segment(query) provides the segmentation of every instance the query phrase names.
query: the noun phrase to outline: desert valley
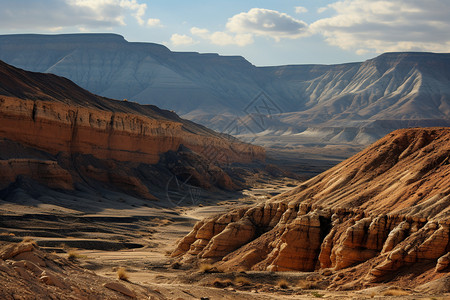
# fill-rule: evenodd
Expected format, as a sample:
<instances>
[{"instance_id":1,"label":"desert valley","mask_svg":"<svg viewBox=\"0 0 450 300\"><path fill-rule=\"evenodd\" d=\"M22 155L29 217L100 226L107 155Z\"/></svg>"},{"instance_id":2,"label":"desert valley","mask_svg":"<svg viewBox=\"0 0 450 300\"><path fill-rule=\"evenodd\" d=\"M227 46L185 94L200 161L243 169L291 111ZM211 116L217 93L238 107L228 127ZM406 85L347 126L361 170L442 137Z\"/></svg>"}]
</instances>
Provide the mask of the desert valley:
<instances>
[{"instance_id":1,"label":"desert valley","mask_svg":"<svg viewBox=\"0 0 450 300\"><path fill-rule=\"evenodd\" d=\"M257 67L242 57L172 51L160 44L129 42L117 34L85 34L39 35L0 35L0 299L335 299L450 299L450 54L421 52L390 52L362 62L328 65L297 65Z\"/></svg>"}]
</instances>

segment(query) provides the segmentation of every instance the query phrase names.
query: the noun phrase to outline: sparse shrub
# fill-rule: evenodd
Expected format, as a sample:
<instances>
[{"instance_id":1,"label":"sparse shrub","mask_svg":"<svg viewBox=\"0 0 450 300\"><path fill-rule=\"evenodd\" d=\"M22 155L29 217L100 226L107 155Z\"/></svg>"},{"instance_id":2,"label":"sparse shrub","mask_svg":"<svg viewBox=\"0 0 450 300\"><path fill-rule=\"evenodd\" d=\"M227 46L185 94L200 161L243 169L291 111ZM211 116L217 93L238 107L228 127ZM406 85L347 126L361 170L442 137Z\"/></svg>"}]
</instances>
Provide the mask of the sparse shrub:
<instances>
[{"instance_id":1,"label":"sparse shrub","mask_svg":"<svg viewBox=\"0 0 450 300\"><path fill-rule=\"evenodd\" d=\"M396 288L391 288L383 292L383 296L405 296L410 294L410 293L404 290Z\"/></svg>"},{"instance_id":2,"label":"sparse shrub","mask_svg":"<svg viewBox=\"0 0 450 300\"><path fill-rule=\"evenodd\" d=\"M305 290L316 289L318 288L318 284L316 282L307 280L299 280L298 284L296 285L300 288Z\"/></svg>"},{"instance_id":3,"label":"sparse shrub","mask_svg":"<svg viewBox=\"0 0 450 300\"><path fill-rule=\"evenodd\" d=\"M252 284L250 279L249 279L245 277L242 276L238 277L234 279L234 283L239 286L250 286Z\"/></svg>"},{"instance_id":4,"label":"sparse shrub","mask_svg":"<svg viewBox=\"0 0 450 300\"><path fill-rule=\"evenodd\" d=\"M87 258L86 257L85 255L82 255L77 252L72 250L68 252L68 259L70 260L74 260L83 258Z\"/></svg>"},{"instance_id":5,"label":"sparse shrub","mask_svg":"<svg viewBox=\"0 0 450 300\"><path fill-rule=\"evenodd\" d=\"M289 284L287 280L283 279L280 279L277 283L277 284L280 288L285 289L289 288Z\"/></svg>"},{"instance_id":6,"label":"sparse shrub","mask_svg":"<svg viewBox=\"0 0 450 300\"><path fill-rule=\"evenodd\" d=\"M117 270L117 273L118 279L125 281L129 281L129 276L125 268L121 267L120 266Z\"/></svg>"},{"instance_id":7,"label":"sparse shrub","mask_svg":"<svg viewBox=\"0 0 450 300\"><path fill-rule=\"evenodd\" d=\"M225 279L215 278L212 284L215 287L220 288L224 288L233 285L232 281L229 279Z\"/></svg>"},{"instance_id":8,"label":"sparse shrub","mask_svg":"<svg viewBox=\"0 0 450 300\"><path fill-rule=\"evenodd\" d=\"M324 294L320 294L319 292L315 291L310 293L312 294L311 295L316 298L323 298L324 296Z\"/></svg>"},{"instance_id":9,"label":"sparse shrub","mask_svg":"<svg viewBox=\"0 0 450 300\"><path fill-rule=\"evenodd\" d=\"M171 266L172 269L180 269L182 265L181 264L180 262L174 262Z\"/></svg>"},{"instance_id":10,"label":"sparse shrub","mask_svg":"<svg viewBox=\"0 0 450 300\"><path fill-rule=\"evenodd\" d=\"M203 263L204 264L200 264L199 269L200 272L205 273L215 273L219 272L218 269L211 264Z\"/></svg>"}]
</instances>

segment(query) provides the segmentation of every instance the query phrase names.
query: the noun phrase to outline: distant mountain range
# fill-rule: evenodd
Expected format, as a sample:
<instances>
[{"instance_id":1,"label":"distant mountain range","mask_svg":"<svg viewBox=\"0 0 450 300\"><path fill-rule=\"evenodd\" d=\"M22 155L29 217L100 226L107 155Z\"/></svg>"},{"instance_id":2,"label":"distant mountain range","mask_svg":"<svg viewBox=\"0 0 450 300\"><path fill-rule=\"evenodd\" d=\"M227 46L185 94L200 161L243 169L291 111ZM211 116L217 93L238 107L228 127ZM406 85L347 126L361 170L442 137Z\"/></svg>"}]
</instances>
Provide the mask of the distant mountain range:
<instances>
[{"instance_id":1,"label":"distant mountain range","mask_svg":"<svg viewBox=\"0 0 450 300\"><path fill-rule=\"evenodd\" d=\"M450 54L420 53L387 53L363 62L334 65L299 65L268 67L256 67L242 57L182 52L173 52L164 46L151 43L132 43L115 34L74 34L70 35L0 35L0 60L27 70L52 73L66 77L92 92L107 97L118 99L126 99L144 104L153 104L166 109L174 110L182 116L217 130L268 146L274 146L273 137L277 136L278 145L317 144L336 144L367 145L394 129L419 126L450 126Z\"/></svg>"}]
</instances>

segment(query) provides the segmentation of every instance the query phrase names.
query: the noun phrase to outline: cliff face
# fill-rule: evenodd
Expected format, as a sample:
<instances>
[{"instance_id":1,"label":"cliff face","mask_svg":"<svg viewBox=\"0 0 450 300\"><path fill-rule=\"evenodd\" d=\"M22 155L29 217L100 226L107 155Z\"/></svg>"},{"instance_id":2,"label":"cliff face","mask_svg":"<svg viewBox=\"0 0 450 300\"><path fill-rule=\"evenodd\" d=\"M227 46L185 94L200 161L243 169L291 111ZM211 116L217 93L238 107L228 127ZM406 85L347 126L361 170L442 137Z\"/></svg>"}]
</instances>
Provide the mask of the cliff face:
<instances>
[{"instance_id":1,"label":"cliff face","mask_svg":"<svg viewBox=\"0 0 450 300\"><path fill-rule=\"evenodd\" d=\"M220 134L194 123L180 118L174 113L161 110L153 106L143 106L131 102L111 100L94 95L78 87L69 80L52 75L28 72L17 69L0 62L0 138L49 154L44 161L38 162L32 157L25 163L26 157L15 156L11 153L1 161L3 183L11 183L18 175L27 175L42 182L35 170L52 170L68 180L58 183L48 183L51 187L70 188L77 179L72 179L74 167L85 176L103 181L111 181L114 174L123 179L115 181L124 183L125 176L110 170L108 166L98 169L85 159L85 165L75 166L74 157L80 156L92 156L96 161L106 160L113 164L138 164L157 165L165 153L178 151L182 148L203 157L203 164L211 165L235 162L248 163L257 160L264 160L265 154L263 148L240 142L236 139ZM149 196L141 177L137 178L128 184L141 194ZM214 176L205 172L210 178L199 178L199 182L212 180ZM213 180L224 182L225 173L221 172L220 179ZM233 184L229 183L222 187L232 188ZM128 168L123 173L131 175ZM214 151L214 156L205 151ZM203 186L211 186L206 181ZM62 169L61 161L66 165ZM13 159L22 158L20 162ZM26 166L31 167L25 172Z\"/></svg>"},{"instance_id":2,"label":"cliff face","mask_svg":"<svg viewBox=\"0 0 450 300\"><path fill-rule=\"evenodd\" d=\"M154 164L158 162L160 154L170 151L176 151L182 144L194 151L200 152L209 147L215 148L224 153L217 157L221 163L226 161L248 163L254 160L264 160L264 151L259 147L253 146L236 141L232 142L214 135L207 136L187 131L180 122L149 118L144 115L139 115L74 106L56 102L33 100L24 100L10 97L0 96L0 136L33 147L55 154L59 152L91 154L100 159L109 159Z\"/></svg>"},{"instance_id":3,"label":"cliff face","mask_svg":"<svg viewBox=\"0 0 450 300\"><path fill-rule=\"evenodd\" d=\"M449 272L450 230L450 130L446 128L429 128L401 130L394 132L360 153L292 190L257 206L240 208L227 214L203 220L178 244L173 256L183 256L183 260L198 259L209 259L226 269L246 268L256 270L291 271L311 271L331 268L335 272L343 272L344 276L334 276L331 287L342 287L344 283L360 286L374 282L393 279L397 274L412 273L411 265L420 265L422 271L436 278ZM345 273L350 266L353 273L358 273L357 277Z\"/></svg>"}]
</instances>

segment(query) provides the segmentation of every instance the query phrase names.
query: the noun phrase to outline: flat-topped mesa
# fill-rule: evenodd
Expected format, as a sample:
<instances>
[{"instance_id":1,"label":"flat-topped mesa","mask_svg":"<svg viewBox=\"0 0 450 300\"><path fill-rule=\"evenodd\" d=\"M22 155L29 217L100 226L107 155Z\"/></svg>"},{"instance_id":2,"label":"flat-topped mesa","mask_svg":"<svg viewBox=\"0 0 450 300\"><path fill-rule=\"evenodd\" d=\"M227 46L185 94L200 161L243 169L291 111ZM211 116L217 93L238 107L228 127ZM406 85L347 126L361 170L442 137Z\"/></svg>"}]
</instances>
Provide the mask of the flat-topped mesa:
<instances>
[{"instance_id":1,"label":"flat-topped mesa","mask_svg":"<svg viewBox=\"0 0 450 300\"><path fill-rule=\"evenodd\" d=\"M198 153L203 153L208 150L221 153L213 158L218 161L249 163L254 160L264 160L265 154L263 147L254 146L220 134L194 123L180 118L174 113L149 105L143 106L125 101L116 101L94 95L80 88L68 80L54 75L29 72L17 69L0 62L0 133L0 137L55 154L60 152L90 154L100 159L109 159L154 164L158 162L160 154L170 151L175 151L182 145Z\"/></svg>"},{"instance_id":2,"label":"flat-topped mesa","mask_svg":"<svg viewBox=\"0 0 450 300\"><path fill-rule=\"evenodd\" d=\"M311 144L321 147L332 145L359 147L368 145L395 129L416 126L450 126L450 53L387 53L366 61L333 65L294 65L263 67L256 67L243 58L190 52L173 52L164 46L152 43L127 42L123 37L112 34L65 34L60 35L0 35L0 59L17 67L38 72L48 72L69 78L82 87L100 95L116 99L129 99L143 103L151 103L167 109L174 109L186 118L221 131L235 121L235 116L259 111L262 115L242 118L240 136L245 139L249 138L248 133L258 133L257 139L260 144L279 146L284 144L290 147ZM264 118L264 115L276 115L276 118ZM268 99L261 98L261 90Z\"/></svg>"},{"instance_id":3,"label":"flat-topped mesa","mask_svg":"<svg viewBox=\"0 0 450 300\"><path fill-rule=\"evenodd\" d=\"M408 267L416 263L427 263L436 278L449 271L450 230L450 128L427 128L395 131L360 153L290 191L256 206L239 208L227 214L203 220L180 242L172 255L182 257L185 262L198 259L214 261L223 269L236 270L243 268L255 270L288 271L311 271L331 268L336 271L356 266L362 270L357 282L364 283L390 279L395 272L412 272Z\"/></svg>"}]
</instances>

